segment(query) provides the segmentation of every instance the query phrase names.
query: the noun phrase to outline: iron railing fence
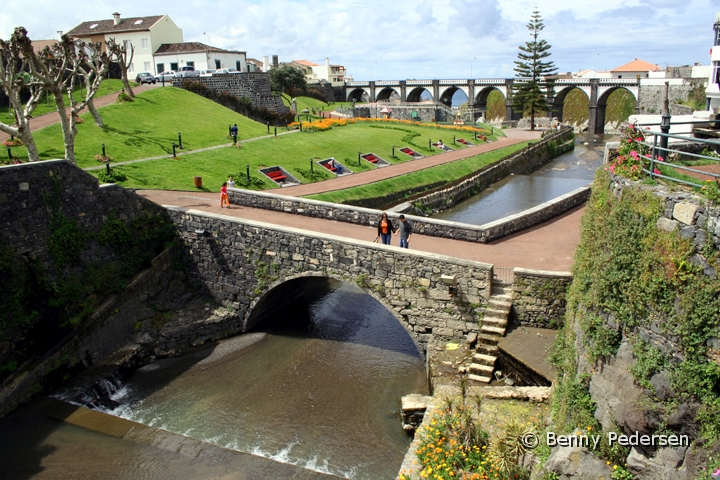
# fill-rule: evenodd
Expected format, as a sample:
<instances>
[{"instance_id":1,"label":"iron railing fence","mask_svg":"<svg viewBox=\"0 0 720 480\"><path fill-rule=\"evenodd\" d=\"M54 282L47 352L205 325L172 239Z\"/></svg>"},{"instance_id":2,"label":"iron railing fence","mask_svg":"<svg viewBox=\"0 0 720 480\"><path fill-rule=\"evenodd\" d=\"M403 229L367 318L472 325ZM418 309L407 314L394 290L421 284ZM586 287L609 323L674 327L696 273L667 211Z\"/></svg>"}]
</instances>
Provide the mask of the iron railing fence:
<instances>
[{"instance_id":1,"label":"iron railing fence","mask_svg":"<svg viewBox=\"0 0 720 480\"><path fill-rule=\"evenodd\" d=\"M650 163L648 168L642 167L642 171L648 175L652 179L658 178L699 188L703 188L701 184L655 172L657 166L661 165L681 170L709 176L720 181L720 174L695 169L685 165L675 164L668 161L670 154L675 153L687 157L692 157L698 159L720 164L720 158L670 148L668 141L672 138L689 142L705 144L716 148L720 148L720 140L705 139L676 134L665 133L649 130L651 131L642 131L645 136L645 141L639 143L646 146L650 149L650 153L646 155L639 155ZM673 123L673 125L686 124L703 124L712 123L717 121L698 121L693 122L683 122ZM668 147L662 146L664 138L668 143ZM648 141L649 136L653 137L652 141Z\"/></svg>"}]
</instances>

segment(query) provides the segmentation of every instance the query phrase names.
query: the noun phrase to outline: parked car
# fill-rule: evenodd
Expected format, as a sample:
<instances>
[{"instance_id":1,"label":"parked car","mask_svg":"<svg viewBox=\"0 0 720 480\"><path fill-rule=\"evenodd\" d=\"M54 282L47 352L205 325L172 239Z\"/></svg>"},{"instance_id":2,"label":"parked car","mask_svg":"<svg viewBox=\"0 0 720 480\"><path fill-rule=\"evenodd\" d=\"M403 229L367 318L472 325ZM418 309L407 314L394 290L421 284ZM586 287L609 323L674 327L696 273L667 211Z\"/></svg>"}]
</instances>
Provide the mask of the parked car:
<instances>
[{"instance_id":1,"label":"parked car","mask_svg":"<svg viewBox=\"0 0 720 480\"><path fill-rule=\"evenodd\" d=\"M150 84L150 83L154 84L156 83L156 79L151 72L139 72L135 79L135 82L141 85L146 83Z\"/></svg>"},{"instance_id":2,"label":"parked car","mask_svg":"<svg viewBox=\"0 0 720 480\"><path fill-rule=\"evenodd\" d=\"M198 71L201 77L202 76L212 76L213 73L215 73L215 70L203 69Z\"/></svg>"},{"instance_id":3,"label":"parked car","mask_svg":"<svg viewBox=\"0 0 720 480\"><path fill-rule=\"evenodd\" d=\"M215 73L220 74L235 73L239 73L236 69L230 68L222 68L216 70Z\"/></svg>"},{"instance_id":4,"label":"parked car","mask_svg":"<svg viewBox=\"0 0 720 480\"><path fill-rule=\"evenodd\" d=\"M197 77L201 74L193 68L195 67L189 66L185 66L175 73L175 77L178 78L193 77Z\"/></svg>"},{"instance_id":5,"label":"parked car","mask_svg":"<svg viewBox=\"0 0 720 480\"><path fill-rule=\"evenodd\" d=\"M174 77L176 72L172 70L168 70L159 74L155 77L157 82L158 81L162 81L162 80L171 82Z\"/></svg>"}]
</instances>

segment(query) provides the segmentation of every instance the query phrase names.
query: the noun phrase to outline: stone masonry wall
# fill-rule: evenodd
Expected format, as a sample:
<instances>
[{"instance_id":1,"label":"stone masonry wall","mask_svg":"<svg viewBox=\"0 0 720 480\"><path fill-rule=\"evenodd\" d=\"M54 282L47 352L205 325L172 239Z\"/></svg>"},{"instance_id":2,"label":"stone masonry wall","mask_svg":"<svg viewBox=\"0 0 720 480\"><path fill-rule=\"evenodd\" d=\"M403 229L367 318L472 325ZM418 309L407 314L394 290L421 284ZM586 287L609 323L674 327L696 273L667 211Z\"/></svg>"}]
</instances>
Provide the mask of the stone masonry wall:
<instances>
[{"instance_id":1,"label":"stone masonry wall","mask_svg":"<svg viewBox=\"0 0 720 480\"><path fill-rule=\"evenodd\" d=\"M520 268L515 268L513 272L513 306L511 312L511 317L514 322L524 326L557 329L563 325L566 307L566 293L572 281L572 274L568 272L553 272Z\"/></svg>"},{"instance_id":2,"label":"stone masonry wall","mask_svg":"<svg viewBox=\"0 0 720 480\"><path fill-rule=\"evenodd\" d=\"M63 160L53 160L0 167L0 236L18 253L32 260L39 259L52 275L54 268L47 251L47 239L49 232L50 213L44 202L44 196L57 197L65 214L84 231L97 231L107 219L111 211L116 211L121 220L132 219L140 215L164 212L161 207L137 195L133 192L112 184L99 185L97 179L75 166ZM111 258L114 254L109 248L92 241L90 245L83 254L83 261L88 264L100 258Z\"/></svg>"},{"instance_id":3,"label":"stone masonry wall","mask_svg":"<svg viewBox=\"0 0 720 480\"><path fill-rule=\"evenodd\" d=\"M639 92L638 109L638 114L661 114L663 110L665 91L665 85L643 85ZM694 88L692 83L686 83L682 85L670 85L668 91L668 98L671 105L687 100L691 90Z\"/></svg>"},{"instance_id":4,"label":"stone masonry wall","mask_svg":"<svg viewBox=\"0 0 720 480\"><path fill-rule=\"evenodd\" d=\"M182 87L183 82L188 81L204 83L208 88L216 92L223 92L231 94L239 98L246 97L253 101L253 107L265 108L271 111L283 114L289 112L289 108L285 106L279 96L272 93L270 83L269 75L266 73L231 73L227 74L215 74L209 77L173 78L173 86Z\"/></svg>"},{"instance_id":5,"label":"stone masonry wall","mask_svg":"<svg viewBox=\"0 0 720 480\"><path fill-rule=\"evenodd\" d=\"M491 293L492 265L349 239L196 211L171 208L169 212L177 227L178 233L191 253L193 262L193 273L219 303L236 310L245 321L244 330L252 326L248 322L253 308L267 292L289 280L305 276L326 276L354 283L367 291L394 313L415 340L422 352L439 339L461 339L480 330L477 314ZM458 293L453 297L441 279L441 275L454 275L457 281Z\"/></svg>"}]
</instances>

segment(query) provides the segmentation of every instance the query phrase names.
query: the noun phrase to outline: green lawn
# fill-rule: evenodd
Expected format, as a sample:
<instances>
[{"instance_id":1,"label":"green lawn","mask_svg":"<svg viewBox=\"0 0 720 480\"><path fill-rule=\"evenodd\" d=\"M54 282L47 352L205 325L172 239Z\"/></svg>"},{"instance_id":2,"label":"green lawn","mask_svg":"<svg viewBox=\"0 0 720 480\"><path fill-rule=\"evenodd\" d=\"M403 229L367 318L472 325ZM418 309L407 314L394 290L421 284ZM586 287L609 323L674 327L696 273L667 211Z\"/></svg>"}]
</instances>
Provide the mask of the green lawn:
<instances>
[{"instance_id":1,"label":"green lawn","mask_svg":"<svg viewBox=\"0 0 720 480\"><path fill-rule=\"evenodd\" d=\"M108 79L102 82L95 98L120 91L122 87L122 82L118 79ZM56 112L56 106L51 96L43 96L36 108L32 116L37 117L52 112ZM12 107L7 107L0 107L0 118L5 123L15 123ZM76 88L75 100L80 100L84 98L86 88L84 86ZM70 106L69 98L65 94L65 100L66 106Z\"/></svg>"},{"instance_id":2,"label":"green lawn","mask_svg":"<svg viewBox=\"0 0 720 480\"><path fill-rule=\"evenodd\" d=\"M81 115L85 122L77 126L78 132L75 150L79 167L86 167L99 165L94 156L101 153L101 144L106 144L106 153L117 162L163 155L172 154L172 142L178 143L178 132L182 132L182 140L185 150L193 150L228 143L228 125L237 123L239 128L239 139L253 138L267 134L266 126L245 117L202 97L178 88L166 87L151 89L137 95L135 102L109 105L98 110L107 126L103 128L96 127L89 114ZM56 124L33 133L42 159L64 158L64 149L60 124ZM13 152L22 158L27 156L23 148L18 148Z\"/></svg>"},{"instance_id":3,"label":"green lawn","mask_svg":"<svg viewBox=\"0 0 720 480\"><path fill-rule=\"evenodd\" d=\"M296 113L301 112L305 109L312 111L312 109L319 110L321 109L326 112L333 111L338 108L352 108L352 102L336 102L328 103L309 97L302 96L300 97L296 97L298 110ZM287 107L292 107L291 98L287 93L282 95L283 102ZM309 116L312 118L318 118L311 115ZM358 103L358 106L363 105Z\"/></svg>"},{"instance_id":4,"label":"green lawn","mask_svg":"<svg viewBox=\"0 0 720 480\"><path fill-rule=\"evenodd\" d=\"M483 167L497 161L526 147L528 142L525 142L450 163L440 165L397 177L361 186L309 196L313 199L336 203L345 203L349 201L384 196L392 193L420 187L434 183L441 179L445 179L450 182L477 171Z\"/></svg>"},{"instance_id":5,"label":"green lawn","mask_svg":"<svg viewBox=\"0 0 720 480\"><path fill-rule=\"evenodd\" d=\"M194 154L176 159L155 160L122 166L113 167L129 178L120 185L131 188L147 188L177 190L193 190L193 176L202 176L204 185L211 191L217 191L228 176L241 174L245 178L246 165L250 165L253 184L246 186L252 189L280 188L259 173L257 169L267 166L280 165L304 183L326 180L335 177L314 162L312 175L310 169L310 159L322 159L333 157L353 171L358 172L377 168L363 159L359 166L357 160L358 152L367 153L373 152L392 163L400 163L411 160L396 148L396 158L392 158L392 146L400 147L407 146L410 142L402 140L413 134L420 134L411 141L426 148L428 138L439 138L453 132L438 129L433 126L389 125L371 123L358 123L332 129L324 132L297 132L272 138L260 139L243 144L242 148L228 147ZM430 152L416 146L411 147L427 156L441 153L436 149Z\"/></svg>"}]
</instances>

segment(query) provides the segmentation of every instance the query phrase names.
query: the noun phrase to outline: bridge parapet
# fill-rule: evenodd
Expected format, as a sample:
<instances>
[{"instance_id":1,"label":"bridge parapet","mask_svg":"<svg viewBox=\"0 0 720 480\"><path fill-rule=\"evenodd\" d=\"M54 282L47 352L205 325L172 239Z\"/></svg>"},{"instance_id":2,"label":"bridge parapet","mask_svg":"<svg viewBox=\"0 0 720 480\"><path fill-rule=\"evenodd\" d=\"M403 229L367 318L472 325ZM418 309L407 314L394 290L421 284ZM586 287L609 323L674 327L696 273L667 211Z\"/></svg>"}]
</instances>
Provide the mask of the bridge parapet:
<instances>
[{"instance_id":1,"label":"bridge parapet","mask_svg":"<svg viewBox=\"0 0 720 480\"><path fill-rule=\"evenodd\" d=\"M362 241L198 211L167 207L180 237L191 252L195 275L221 304L237 310L244 321L243 332L252 327L257 316L252 316L254 308L273 290L301 277L324 276L354 283L364 289L389 309L407 330L423 353L432 344L451 339L460 340L472 333L480 333L479 316L485 312L483 305L490 296L493 265Z\"/></svg>"}]
</instances>

